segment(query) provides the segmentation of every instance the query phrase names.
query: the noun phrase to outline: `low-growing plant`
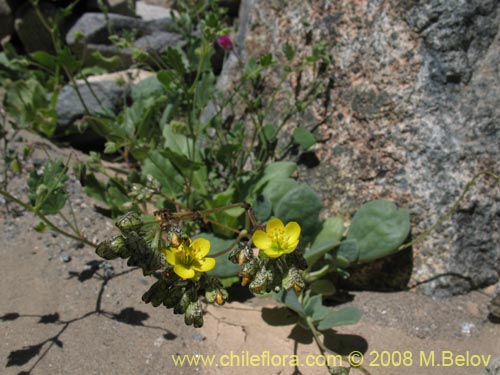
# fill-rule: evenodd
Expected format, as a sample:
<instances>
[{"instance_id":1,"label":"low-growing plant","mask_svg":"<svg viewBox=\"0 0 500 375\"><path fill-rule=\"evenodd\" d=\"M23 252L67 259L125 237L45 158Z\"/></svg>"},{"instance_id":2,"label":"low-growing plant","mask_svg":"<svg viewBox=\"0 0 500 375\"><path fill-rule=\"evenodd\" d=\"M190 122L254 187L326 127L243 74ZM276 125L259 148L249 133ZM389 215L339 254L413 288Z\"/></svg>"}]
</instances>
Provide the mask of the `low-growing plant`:
<instances>
[{"instance_id":1,"label":"low-growing plant","mask_svg":"<svg viewBox=\"0 0 500 375\"><path fill-rule=\"evenodd\" d=\"M409 211L385 200L370 201L360 207L346 226L342 217L320 218L321 200L311 187L295 178L297 163L290 157L294 150L306 151L316 143L314 132L319 124L303 126L294 119L316 101L327 88L330 57L324 44L316 43L305 58L298 58L296 47L286 44L282 48L284 62L271 54L249 59L235 88L224 91L218 90L213 62L216 53L231 54L236 47L229 35L230 30L224 23L224 12L212 1L180 1L180 13L173 16L177 30L187 41L182 48L170 48L158 57L135 48L136 62L156 69L156 75L132 87L128 105L120 112L98 111L86 107L83 122L106 140L104 154L125 161L126 169L122 174L111 173L103 166L101 153L92 152L86 162L73 161L72 171L88 195L106 204L120 232L96 246L96 253L105 260L126 259L129 266L142 268L144 276L156 275L158 279L141 298L156 307L162 305L184 316L186 325L203 326L203 302L224 304L230 297L226 288L238 281L255 295L273 296L297 314L297 323L311 331L322 352L328 351L319 338L320 332L338 326L357 323L362 313L355 307L332 309L324 301L336 293L335 277L348 278L351 266L371 262L406 248L427 235L454 211L472 184L482 174L498 177L486 171L476 175L456 203L439 222L414 240L405 244L410 232ZM54 41L55 54L36 52L25 58L8 49L0 54L0 65L9 68L0 77L7 88L3 103L15 132L24 127L50 137L57 134L56 102L61 84L68 82L78 91L77 77L85 78L84 65L59 38L56 26L44 21ZM69 161L50 160L40 172L32 171L28 179L29 201L25 202L8 193L5 185L0 194L35 214L40 220L35 230L50 229L94 247L77 225L64 187L68 179ZM21 170L21 160L9 153L5 115L0 132L4 140L4 160L14 173ZM312 78L295 90L284 87L291 75L299 77L305 69L313 72ZM273 114L279 92L287 104L279 119ZM132 40L117 36L113 39L117 45L134 48ZM49 217L57 215L70 227L69 231L59 228ZM346 374L349 369L338 368L330 371ZM273 86L268 77L280 77ZM262 93L264 80L270 90ZM32 76L30 66L38 68Z\"/></svg>"}]
</instances>

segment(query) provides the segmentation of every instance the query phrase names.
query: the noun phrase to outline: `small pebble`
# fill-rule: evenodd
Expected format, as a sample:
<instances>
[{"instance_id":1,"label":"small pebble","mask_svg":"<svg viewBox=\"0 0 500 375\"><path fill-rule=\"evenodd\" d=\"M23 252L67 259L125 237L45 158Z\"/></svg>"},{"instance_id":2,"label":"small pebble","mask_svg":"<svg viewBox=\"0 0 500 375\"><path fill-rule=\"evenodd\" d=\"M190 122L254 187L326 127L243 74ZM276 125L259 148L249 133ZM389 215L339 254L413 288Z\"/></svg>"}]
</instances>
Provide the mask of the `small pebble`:
<instances>
[{"instance_id":1,"label":"small pebble","mask_svg":"<svg viewBox=\"0 0 500 375\"><path fill-rule=\"evenodd\" d=\"M67 263L71 261L71 256L67 254L61 254L60 259L65 263Z\"/></svg>"},{"instance_id":2,"label":"small pebble","mask_svg":"<svg viewBox=\"0 0 500 375\"><path fill-rule=\"evenodd\" d=\"M464 336L471 336L472 331L475 327L476 326L472 323L465 322L461 324L461 334Z\"/></svg>"},{"instance_id":3,"label":"small pebble","mask_svg":"<svg viewBox=\"0 0 500 375\"><path fill-rule=\"evenodd\" d=\"M114 275L114 270L112 269L105 269L104 272L104 278L107 279L111 279Z\"/></svg>"},{"instance_id":4,"label":"small pebble","mask_svg":"<svg viewBox=\"0 0 500 375\"><path fill-rule=\"evenodd\" d=\"M198 333L194 333L192 336L193 340L200 341L201 341L205 340L205 336L202 335Z\"/></svg>"}]
</instances>

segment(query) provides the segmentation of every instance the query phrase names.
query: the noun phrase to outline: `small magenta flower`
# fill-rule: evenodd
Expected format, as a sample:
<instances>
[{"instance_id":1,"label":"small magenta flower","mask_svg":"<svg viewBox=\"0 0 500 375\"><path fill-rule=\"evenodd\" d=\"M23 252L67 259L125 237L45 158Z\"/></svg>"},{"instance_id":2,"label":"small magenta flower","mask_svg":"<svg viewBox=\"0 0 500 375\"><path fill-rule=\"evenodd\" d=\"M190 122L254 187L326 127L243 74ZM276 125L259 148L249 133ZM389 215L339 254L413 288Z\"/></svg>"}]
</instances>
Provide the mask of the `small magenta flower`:
<instances>
[{"instance_id":1,"label":"small magenta flower","mask_svg":"<svg viewBox=\"0 0 500 375\"><path fill-rule=\"evenodd\" d=\"M205 258L210 250L210 242L203 238L198 238L191 242L185 243L181 243L177 248L173 247L163 250L168 263L174 266L173 271L179 276L184 279L191 279L203 272L206 272L210 270L214 267L216 262L214 258Z\"/></svg>"},{"instance_id":2,"label":"small magenta flower","mask_svg":"<svg viewBox=\"0 0 500 375\"><path fill-rule=\"evenodd\" d=\"M217 42L221 48L225 50L225 51L229 51L233 48L233 44L229 36L229 35L226 34L217 38Z\"/></svg>"},{"instance_id":3,"label":"small magenta flower","mask_svg":"<svg viewBox=\"0 0 500 375\"><path fill-rule=\"evenodd\" d=\"M253 243L269 257L272 258L278 258L279 256L293 252L298 245L301 229L298 223L294 222L290 222L285 226L281 220L277 218L273 218L266 224L266 232L260 230L256 230L253 236Z\"/></svg>"}]
</instances>

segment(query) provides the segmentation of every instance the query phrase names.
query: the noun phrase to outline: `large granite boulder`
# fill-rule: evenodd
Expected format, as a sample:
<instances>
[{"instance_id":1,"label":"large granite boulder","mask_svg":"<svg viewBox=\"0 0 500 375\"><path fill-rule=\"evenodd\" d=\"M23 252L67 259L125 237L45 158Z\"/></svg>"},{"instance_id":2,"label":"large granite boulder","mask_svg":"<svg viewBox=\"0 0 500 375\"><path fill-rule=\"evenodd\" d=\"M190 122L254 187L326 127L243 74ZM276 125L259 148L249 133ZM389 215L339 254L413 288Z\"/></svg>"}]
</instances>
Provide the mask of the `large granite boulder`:
<instances>
[{"instance_id":1,"label":"large granite boulder","mask_svg":"<svg viewBox=\"0 0 500 375\"><path fill-rule=\"evenodd\" d=\"M283 59L282 46L287 43L300 47L297 52L300 58L310 53L313 43L324 41L334 63L324 74L326 91L315 107L300 114L296 120L304 124L326 121L317 131L317 138L327 140L315 146L314 151L322 162L315 168L300 167L300 179L309 182L321 196L325 205L325 215L340 215L348 218L365 201L375 199L389 199L410 209L413 238L437 221L453 204L472 177L482 170L499 172L500 118L500 32L500 5L498 1L425 0L417 2L399 0L323 1L285 1L243 0L240 12L240 29L235 41L236 53L228 59L218 84L224 89L238 81L241 65L250 57L272 52L279 59ZM496 182L484 176L471 189L455 214L423 241L413 246L413 253L399 254L396 263L381 262L375 265L377 280L381 287L399 279L406 286L416 286L427 295L444 296L462 293L496 283L500 272L500 248L498 232L500 225L500 198ZM370 287L376 280L368 271L368 277L352 277L359 287ZM278 100L272 116L278 116L284 105ZM298 79L294 75L287 84L293 89ZM277 78L269 75L265 82L273 82Z\"/></svg>"}]
</instances>

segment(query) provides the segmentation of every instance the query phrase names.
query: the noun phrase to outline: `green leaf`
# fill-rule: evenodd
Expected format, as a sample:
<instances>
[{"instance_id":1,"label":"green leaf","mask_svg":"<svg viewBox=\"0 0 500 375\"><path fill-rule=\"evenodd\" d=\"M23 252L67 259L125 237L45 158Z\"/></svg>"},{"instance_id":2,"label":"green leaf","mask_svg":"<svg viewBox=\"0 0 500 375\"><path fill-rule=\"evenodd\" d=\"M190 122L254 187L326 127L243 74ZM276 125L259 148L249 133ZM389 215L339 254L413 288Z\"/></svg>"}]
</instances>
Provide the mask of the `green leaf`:
<instances>
[{"instance_id":1,"label":"green leaf","mask_svg":"<svg viewBox=\"0 0 500 375\"><path fill-rule=\"evenodd\" d=\"M272 211L272 205L268 198L264 195L260 194L262 195L257 196L252 205L254 212L255 217L258 222L263 222L269 219L271 215Z\"/></svg>"},{"instance_id":2,"label":"green leaf","mask_svg":"<svg viewBox=\"0 0 500 375\"><path fill-rule=\"evenodd\" d=\"M229 261L227 253L217 257L215 267L207 274L213 277L223 278L230 277L237 275L239 270L239 266ZM223 250L229 247L234 240L228 239L223 239L214 235L210 233L200 233L192 238L204 238L210 241L210 251L207 257L211 257L211 255Z\"/></svg>"},{"instance_id":3,"label":"green leaf","mask_svg":"<svg viewBox=\"0 0 500 375\"><path fill-rule=\"evenodd\" d=\"M189 159L189 158L182 154L167 148L167 149L160 151L161 155L170 160L172 164L178 168L182 173L186 175L188 171L189 172L198 170L205 165L202 163L193 161Z\"/></svg>"},{"instance_id":4,"label":"green leaf","mask_svg":"<svg viewBox=\"0 0 500 375\"><path fill-rule=\"evenodd\" d=\"M133 101L143 100L149 98L154 98L164 94L165 91L163 85L156 76L152 76L143 80L132 86L131 91L131 96Z\"/></svg>"},{"instance_id":5,"label":"green leaf","mask_svg":"<svg viewBox=\"0 0 500 375\"><path fill-rule=\"evenodd\" d=\"M355 307L346 307L339 310L331 311L321 320L317 326L318 330L326 330L335 327L344 325L348 325L357 323L360 319L362 314L360 310Z\"/></svg>"},{"instance_id":6,"label":"green leaf","mask_svg":"<svg viewBox=\"0 0 500 375\"><path fill-rule=\"evenodd\" d=\"M312 267L316 261L317 261L325 254L329 253L333 249L338 246L339 246L340 242L334 238L322 242L312 247L305 252L304 257L309 267Z\"/></svg>"},{"instance_id":7,"label":"green leaf","mask_svg":"<svg viewBox=\"0 0 500 375\"><path fill-rule=\"evenodd\" d=\"M106 194L105 196L106 190L105 185L98 181L93 173L85 176L85 183L84 190L87 195L102 202L106 203Z\"/></svg>"},{"instance_id":8,"label":"green leaf","mask_svg":"<svg viewBox=\"0 0 500 375\"><path fill-rule=\"evenodd\" d=\"M364 204L356 213L353 218L347 234L347 240L355 241L359 249L359 263L365 263L388 255L394 253L407 237L410 230L409 214L407 209L403 208L398 208L394 203L384 200L376 200Z\"/></svg>"},{"instance_id":9,"label":"green leaf","mask_svg":"<svg viewBox=\"0 0 500 375\"><path fill-rule=\"evenodd\" d=\"M257 192L261 188L269 181L273 179L286 178L290 177L293 174L297 167L297 164L294 162L287 162L277 162L269 164L264 170L261 177L254 186L253 191Z\"/></svg>"},{"instance_id":10,"label":"green leaf","mask_svg":"<svg viewBox=\"0 0 500 375\"><path fill-rule=\"evenodd\" d=\"M323 221L321 231L317 235L313 242L312 246L320 245L321 243L326 242L332 239L336 239L337 241L341 241L344 231L344 223L342 217L332 217L334 218L329 218Z\"/></svg>"},{"instance_id":11,"label":"green leaf","mask_svg":"<svg viewBox=\"0 0 500 375\"><path fill-rule=\"evenodd\" d=\"M178 194L183 191L184 181L182 177L175 169L170 161L157 150L149 152L148 156L144 161L142 169L143 175L150 175L159 182L162 187L162 191L169 197L174 197Z\"/></svg>"},{"instance_id":12,"label":"green leaf","mask_svg":"<svg viewBox=\"0 0 500 375\"><path fill-rule=\"evenodd\" d=\"M269 53L261 57L260 62L261 66L264 67L268 67L272 65L273 63L273 57L272 53Z\"/></svg>"},{"instance_id":13,"label":"green leaf","mask_svg":"<svg viewBox=\"0 0 500 375\"><path fill-rule=\"evenodd\" d=\"M293 47L290 44L286 43L285 43L282 48L282 50L288 61L294 60L293 59L295 55L295 51Z\"/></svg>"},{"instance_id":14,"label":"green leaf","mask_svg":"<svg viewBox=\"0 0 500 375\"><path fill-rule=\"evenodd\" d=\"M265 124L262 129L262 133L264 136L266 141L269 142L274 142L276 139L277 134L277 130L273 124Z\"/></svg>"},{"instance_id":15,"label":"green leaf","mask_svg":"<svg viewBox=\"0 0 500 375\"><path fill-rule=\"evenodd\" d=\"M313 282L310 287L312 292L316 294L319 294L325 296L331 296L335 294L336 293L336 289L334 284L329 280L325 279L321 279Z\"/></svg>"},{"instance_id":16,"label":"green leaf","mask_svg":"<svg viewBox=\"0 0 500 375\"><path fill-rule=\"evenodd\" d=\"M57 62L57 57L50 54L44 51L37 51L30 54L30 57L39 64L45 68L53 72L56 69L58 61Z\"/></svg>"},{"instance_id":17,"label":"green leaf","mask_svg":"<svg viewBox=\"0 0 500 375\"><path fill-rule=\"evenodd\" d=\"M109 154L117 152L120 148L120 146L114 142L108 141L105 144L104 154Z\"/></svg>"},{"instance_id":18,"label":"green leaf","mask_svg":"<svg viewBox=\"0 0 500 375\"><path fill-rule=\"evenodd\" d=\"M66 168L60 160L46 162L42 175L38 175L35 170L31 172L28 179L29 197L31 203L34 208L46 215L50 215L57 214L64 206L68 198L67 194L64 190L65 183L68 179L66 172Z\"/></svg>"},{"instance_id":19,"label":"green leaf","mask_svg":"<svg viewBox=\"0 0 500 375\"><path fill-rule=\"evenodd\" d=\"M283 303L292 310L302 316L306 316L306 313L303 306L300 303L295 292L292 290L288 291L283 289L280 292L275 294L275 298L280 302Z\"/></svg>"},{"instance_id":20,"label":"green leaf","mask_svg":"<svg viewBox=\"0 0 500 375\"><path fill-rule=\"evenodd\" d=\"M197 83L195 89L194 102L195 108L200 111L204 109L207 105L208 101L212 99L213 89L214 91L215 78L214 74L210 71L202 75L201 79Z\"/></svg>"},{"instance_id":21,"label":"green leaf","mask_svg":"<svg viewBox=\"0 0 500 375\"><path fill-rule=\"evenodd\" d=\"M103 55L98 51L96 51L91 54L92 59L91 60L92 65L96 67L102 68L106 70L107 71L115 71L120 66L121 62L121 60L119 56L113 56L107 57Z\"/></svg>"},{"instance_id":22,"label":"green leaf","mask_svg":"<svg viewBox=\"0 0 500 375\"><path fill-rule=\"evenodd\" d=\"M18 158L16 157L10 162L9 166L10 170L15 173L20 173L22 170L22 166Z\"/></svg>"},{"instance_id":23,"label":"green leaf","mask_svg":"<svg viewBox=\"0 0 500 375\"><path fill-rule=\"evenodd\" d=\"M42 132L49 137L53 135L57 124L57 115L54 108L50 108L50 103L47 91L34 77L27 80L22 80L7 84L5 89L6 95L4 101L5 108L16 121L16 123L22 127L31 127L36 130Z\"/></svg>"},{"instance_id":24,"label":"green leaf","mask_svg":"<svg viewBox=\"0 0 500 375\"><path fill-rule=\"evenodd\" d=\"M269 201L273 207L276 207L278 203L283 197L286 194L290 191L296 188L298 184L294 179L288 178L277 178L275 179L271 179L265 186L262 193Z\"/></svg>"},{"instance_id":25,"label":"green leaf","mask_svg":"<svg viewBox=\"0 0 500 375\"><path fill-rule=\"evenodd\" d=\"M39 232L43 232L49 228L48 224L45 224L47 223L43 221L39 221L33 228L35 231Z\"/></svg>"},{"instance_id":26,"label":"green leaf","mask_svg":"<svg viewBox=\"0 0 500 375\"><path fill-rule=\"evenodd\" d=\"M172 90L179 81L179 77L177 73L173 70L163 70L157 73L157 80L164 86L167 91Z\"/></svg>"},{"instance_id":27,"label":"green leaf","mask_svg":"<svg viewBox=\"0 0 500 375\"><path fill-rule=\"evenodd\" d=\"M356 240L352 240L346 239L347 240L343 241L337 253L337 257L341 258L342 261L346 261L350 264L356 263L359 259L360 251Z\"/></svg>"},{"instance_id":28,"label":"green leaf","mask_svg":"<svg viewBox=\"0 0 500 375\"><path fill-rule=\"evenodd\" d=\"M260 73L260 68L255 58L253 57L252 57L248 59L244 72L242 79L245 80L252 79Z\"/></svg>"},{"instance_id":29,"label":"green leaf","mask_svg":"<svg viewBox=\"0 0 500 375\"><path fill-rule=\"evenodd\" d=\"M177 49L169 47L166 52L162 56L165 63L171 68L179 75L183 77L186 71L186 69L181 52Z\"/></svg>"},{"instance_id":30,"label":"green leaf","mask_svg":"<svg viewBox=\"0 0 500 375\"><path fill-rule=\"evenodd\" d=\"M57 54L58 64L59 64L64 67L66 71L72 74L76 72L81 68L82 62L74 56L70 49L67 47L65 47L59 51L58 56Z\"/></svg>"},{"instance_id":31,"label":"green leaf","mask_svg":"<svg viewBox=\"0 0 500 375\"><path fill-rule=\"evenodd\" d=\"M293 139L294 143L299 145L305 150L309 149L310 147L316 143L316 140L313 134L308 130L304 128L295 128L294 132L293 133Z\"/></svg>"},{"instance_id":32,"label":"green leaf","mask_svg":"<svg viewBox=\"0 0 500 375\"><path fill-rule=\"evenodd\" d=\"M238 219L244 214L245 210L240 207L236 207L226 210L225 210L210 214L209 217L226 226L234 228L237 227ZM229 188L222 192L214 195L211 200L205 200L205 205L207 209L225 206L233 203L234 192L235 192L234 188ZM214 234L218 234L224 237L234 237L234 232L229 231L216 225L213 225Z\"/></svg>"},{"instance_id":33,"label":"green leaf","mask_svg":"<svg viewBox=\"0 0 500 375\"><path fill-rule=\"evenodd\" d=\"M284 195L280 201L277 204L274 210L274 214L284 222L297 221L303 229L302 244L304 244L312 239L305 237L308 233L310 237L317 230L317 226L319 226L319 214L322 207L321 200L311 187L306 184L301 184L296 187Z\"/></svg>"},{"instance_id":34,"label":"green leaf","mask_svg":"<svg viewBox=\"0 0 500 375\"><path fill-rule=\"evenodd\" d=\"M314 322L320 321L327 316L330 310L322 304L322 295L315 295L314 296L307 298L304 304L304 308L307 316L311 317Z\"/></svg>"}]
</instances>

